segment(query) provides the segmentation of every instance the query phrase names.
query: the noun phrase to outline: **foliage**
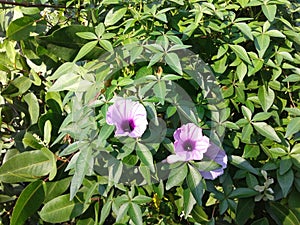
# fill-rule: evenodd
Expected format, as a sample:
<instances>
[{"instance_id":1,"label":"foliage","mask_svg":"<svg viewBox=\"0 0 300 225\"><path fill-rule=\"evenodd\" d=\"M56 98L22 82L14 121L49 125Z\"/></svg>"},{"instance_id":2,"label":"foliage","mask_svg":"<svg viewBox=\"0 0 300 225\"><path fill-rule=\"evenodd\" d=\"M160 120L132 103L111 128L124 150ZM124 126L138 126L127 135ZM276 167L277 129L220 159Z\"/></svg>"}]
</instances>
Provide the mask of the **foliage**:
<instances>
[{"instance_id":1,"label":"foliage","mask_svg":"<svg viewBox=\"0 0 300 225\"><path fill-rule=\"evenodd\" d=\"M163 1L75 0L63 1L44 0L32 3L40 7L26 7L3 4L0 10L0 122L1 126L0 211L2 224L43 224L68 222L72 224L246 224L260 225L275 224L300 224L300 105L300 53L299 3L295 0L243 0L223 1L179 0ZM196 166L210 170L218 166L205 161L196 163L182 162L168 165L162 161L174 151L172 134L181 124L188 122L197 123L206 135L217 144L222 145L228 156L229 162L224 174L215 180L203 180ZM114 127L107 124L105 120L106 113L115 95L131 98L140 102L146 107L149 124L146 134L140 139L114 137Z\"/></svg>"}]
</instances>

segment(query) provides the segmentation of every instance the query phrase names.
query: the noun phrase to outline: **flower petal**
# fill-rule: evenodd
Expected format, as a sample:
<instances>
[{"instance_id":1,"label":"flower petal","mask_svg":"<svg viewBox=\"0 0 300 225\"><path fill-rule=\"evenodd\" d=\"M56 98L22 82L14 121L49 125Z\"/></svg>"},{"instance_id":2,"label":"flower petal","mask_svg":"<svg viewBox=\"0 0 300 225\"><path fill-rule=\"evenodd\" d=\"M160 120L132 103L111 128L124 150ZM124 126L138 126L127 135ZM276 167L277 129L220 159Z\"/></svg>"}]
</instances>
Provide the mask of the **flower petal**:
<instances>
[{"instance_id":1,"label":"flower petal","mask_svg":"<svg viewBox=\"0 0 300 225\"><path fill-rule=\"evenodd\" d=\"M203 153L206 152L206 151L209 146L209 139L205 136L202 135L202 129L194 124L193 123L189 123L184 125L183 125L175 131L173 136L175 140L174 145L176 154L186 154L186 158L188 158L188 160L201 160L203 157ZM186 142L191 143L193 143L193 149L189 152L185 147Z\"/></svg>"},{"instance_id":2,"label":"flower petal","mask_svg":"<svg viewBox=\"0 0 300 225\"><path fill-rule=\"evenodd\" d=\"M123 117L119 112L117 109L119 107L115 104L114 104L110 106L109 107L106 114L106 120L107 124L111 125L115 125L119 122L117 121L122 121L122 117Z\"/></svg>"},{"instance_id":3,"label":"flower petal","mask_svg":"<svg viewBox=\"0 0 300 225\"><path fill-rule=\"evenodd\" d=\"M210 179L211 180L216 179L216 178L224 173L224 169L227 167L227 163L228 159L226 154L225 151L220 148L216 145L214 143L210 142L210 145L206 152L205 151L204 156L214 161L220 165L222 167L211 171L200 171L201 175L206 179Z\"/></svg>"},{"instance_id":4,"label":"flower petal","mask_svg":"<svg viewBox=\"0 0 300 225\"><path fill-rule=\"evenodd\" d=\"M120 136L141 137L145 131L147 127L148 122L147 121L147 114L145 109L143 105L138 102L134 102L130 99L127 99L117 98L114 103L114 104L109 107L107 111L106 120L107 123L111 125L115 125L116 127L115 136ZM125 121L133 121L134 127L132 131L130 132L127 130L123 130L122 125Z\"/></svg>"},{"instance_id":5,"label":"flower petal","mask_svg":"<svg viewBox=\"0 0 300 225\"><path fill-rule=\"evenodd\" d=\"M220 176L224 173L224 170L222 169L215 169L217 170L209 171L200 171L201 174L204 179L206 179L213 180Z\"/></svg>"}]
</instances>

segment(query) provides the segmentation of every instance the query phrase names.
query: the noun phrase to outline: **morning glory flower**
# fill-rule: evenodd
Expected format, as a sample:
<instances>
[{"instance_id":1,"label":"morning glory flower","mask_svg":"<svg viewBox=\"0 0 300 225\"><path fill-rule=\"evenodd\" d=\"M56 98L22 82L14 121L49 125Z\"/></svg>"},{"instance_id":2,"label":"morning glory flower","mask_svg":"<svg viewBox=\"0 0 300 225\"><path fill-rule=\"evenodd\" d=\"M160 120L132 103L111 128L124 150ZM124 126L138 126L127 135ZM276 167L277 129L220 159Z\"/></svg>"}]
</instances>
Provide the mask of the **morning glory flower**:
<instances>
[{"instance_id":1,"label":"morning glory flower","mask_svg":"<svg viewBox=\"0 0 300 225\"><path fill-rule=\"evenodd\" d=\"M208 158L214 161L221 166L221 167L211 171L200 171L201 174L203 178L213 180L224 173L224 170L227 166L227 156L224 150L223 150L216 145L214 143L210 142L210 145L204 155L205 158Z\"/></svg>"},{"instance_id":2,"label":"morning glory flower","mask_svg":"<svg viewBox=\"0 0 300 225\"><path fill-rule=\"evenodd\" d=\"M116 126L115 136L127 136L135 138L142 136L146 129L148 124L147 119L147 115L145 107L141 103L133 101L129 99L117 98L114 104L109 107L107 112L106 119L107 124Z\"/></svg>"},{"instance_id":3,"label":"morning glory flower","mask_svg":"<svg viewBox=\"0 0 300 225\"><path fill-rule=\"evenodd\" d=\"M214 161L221 166L221 167L214 170L210 171L199 170L203 178L212 180L223 174L224 170L227 166L227 156L224 150L223 150L209 140L210 139L202 134L202 129L191 122L187 124L182 126L176 130L173 136L175 140L174 145L175 151L175 155L171 155L167 157L166 161L169 163L174 163L180 161L202 160L204 158Z\"/></svg>"},{"instance_id":4,"label":"morning glory flower","mask_svg":"<svg viewBox=\"0 0 300 225\"><path fill-rule=\"evenodd\" d=\"M203 135L202 134L202 129L194 124L193 123L189 123L182 126L175 131L173 136L175 140L174 145L175 151L175 155L171 155L167 157L166 161L169 163L173 163L179 161L201 160L203 157L203 155L207 150L209 146L209 138Z\"/></svg>"}]
</instances>

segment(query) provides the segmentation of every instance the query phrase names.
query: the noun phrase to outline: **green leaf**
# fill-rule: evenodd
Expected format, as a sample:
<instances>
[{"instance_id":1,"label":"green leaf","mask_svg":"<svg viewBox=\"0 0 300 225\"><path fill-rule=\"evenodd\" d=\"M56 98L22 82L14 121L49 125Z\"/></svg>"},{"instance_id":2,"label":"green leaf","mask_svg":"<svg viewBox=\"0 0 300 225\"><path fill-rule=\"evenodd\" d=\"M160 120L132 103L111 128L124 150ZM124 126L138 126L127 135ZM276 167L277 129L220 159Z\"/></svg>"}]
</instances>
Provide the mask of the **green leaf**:
<instances>
[{"instance_id":1,"label":"green leaf","mask_svg":"<svg viewBox=\"0 0 300 225\"><path fill-rule=\"evenodd\" d=\"M67 74L71 74L76 72L78 70L78 66L73 62L67 62L63 64L52 74L52 76L47 77L47 80L51 81L56 80L62 76Z\"/></svg>"},{"instance_id":2,"label":"green leaf","mask_svg":"<svg viewBox=\"0 0 300 225\"><path fill-rule=\"evenodd\" d=\"M163 57L164 53L159 52L155 54L151 57L151 58L149 62L148 67L150 67L161 60Z\"/></svg>"},{"instance_id":3,"label":"green leaf","mask_svg":"<svg viewBox=\"0 0 300 225\"><path fill-rule=\"evenodd\" d=\"M165 56L165 60L168 65L176 72L181 75L183 74L181 65L180 60L177 54L173 52L169 53L168 52Z\"/></svg>"},{"instance_id":4,"label":"green leaf","mask_svg":"<svg viewBox=\"0 0 300 225\"><path fill-rule=\"evenodd\" d=\"M240 83L242 83L244 78L247 73L247 65L245 63L241 62L237 67L236 69L236 73Z\"/></svg>"},{"instance_id":5,"label":"green leaf","mask_svg":"<svg viewBox=\"0 0 300 225\"><path fill-rule=\"evenodd\" d=\"M50 120L47 120L44 125L44 141L48 146L49 142L50 144L51 138L52 125Z\"/></svg>"},{"instance_id":6,"label":"green leaf","mask_svg":"<svg viewBox=\"0 0 300 225\"><path fill-rule=\"evenodd\" d=\"M116 222L118 222L124 218L128 211L130 206L130 204L131 203L127 202L123 204L122 204L120 208L119 207L119 212L116 219Z\"/></svg>"},{"instance_id":7,"label":"green leaf","mask_svg":"<svg viewBox=\"0 0 300 225\"><path fill-rule=\"evenodd\" d=\"M279 157L287 155L287 153L284 149L280 148L270 148L269 151L273 159L274 157L275 159Z\"/></svg>"},{"instance_id":8,"label":"green leaf","mask_svg":"<svg viewBox=\"0 0 300 225\"><path fill-rule=\"evenodd\" d=\"M105 40L99 40L99 42L100 46L106 50L106 51L113 52L113 47L111 43L109 42L111 41Z\"/></svg>"},{"instance_id":9,"label":"green leaf","mask_svg":"<svg viewBox=\"0 0 300 225\"><path fill-rule=\"evenodd\" d=\"M162 178L159 183L160 184L153 184L152 186L154 191L158 196L158 198L162 199L164 195L164 184L162 180Z\"/></svg>"},{"instance_id":10,"label":"green leaf","mask_svg":"<svg viewBox=\"0 0 300 225\"><path fill-rule=\"evenodd\" d=\"M140 78L145 77L145 76L153 74L153 70L152 67L145 66L143 67L142 67L138 70L136 72L136 80Z\"/></svg>"},{"instance_id":11,"label":"green leaf","mask_svg":"<svg viewBox=\"0 0 300 225\"><path fill-rule=\"evenodd\" d=\"M167 17L165 13L162 13L154 15L155 18L165 23L168 23Z\"/></svg>"},{"instance_id":12,"label":"green leaf","mask_svg":"<svg viewBox=\"0 0 300 225\"><path fill-rule=\"evenodd\" d=\"M43 146L44 148L43 144L40 143L41 141L37 139L37 137L32 134L28 132L26 132L23 139L22 140L23 143L25 147L29 147L28 146L34 149L41 149Z\"/></svg>"},{"instance_id":13,"label":"green leaf","mask_svg":"<svg viewBox=\"0 0 300 225\"><path fill-rule=\"evenodd\" d=\"M103 125L101 129L99 135L99 139L100 137L101 142L105 143L106 141L113 132L115 127L107 124Z\"/></svg>"},{"instance_id":14,"label":"green leaf","mask_svg":"<svg viewBox=\"0 0 300 225\"><path fill-rule=\"evenodd\" d=\"M168 107L166 111L166 117L169 118L175 114L177 110L177 108L175 106L171 105L169 106Z\"/></svg>"},{"instance_id":15,"label":"green leaf","mask_svg":"<svg viewBox=\"0 0 300 225\"><path fill-rule=\"evenodd\" d=\"M136 152L138 156L142 163L143 163L153 172L155 172L155 169L153 161L153 157L151 152L146 145L145 145L141 143L137 143L136 148Z\"/></svg>"},{"instance_id":16,"label":"green leaf","mask_svg":"<svg viewBox=\"0 0 300 225\"><path fill-rule=\"evenodd\" d=\"M16 200L16 196L11 196L4 194L0 194L0 202L1 204L12 201Z\"/></svg>"},{"instance_id":17,"label":"green leaf","mask_svg":"<svg viewBox=\"0 0 300 225\"><path fill-rule=\"evenodd\" d=\"M252 121L256 122L259 121L264 121L270 118L271 116L271 114L267 112L260 112L256 114L255 114L253 118L252 117Z\"/></svg>"},{"instance_id":18,"label":"green leaf","mask_svg":"<svg viewBox=\"0 0 300 225\"><path fill-rule=\"evenodd\" d=\"M160 79L168 81L169 80L178 80L182 78L182 76L180 76L172 74L169 74L165 75Z\"/></svg>"},{"instance_id":19,"label":"green leaf","mask_svg":"<svg viewBox=\"0 0 300 225\"><path fill-rule=\"evenodd\" d=\"M184 5L184 0L170 0L171 2L175 2L175 3L180 5Z\"/></svg>"},{"instance_id":20,"label":"green leaf","mask_svg":"<svg viewBox=\"0 0 300 225\"><path fill-rule=\"evenodd\" d=\"M270 107L271 107L273 103L275 98L275 94L273 90L272 89L268 87L266 88L264 84L263 86L259 87L258 93L258 97L262 107L265 113L266 112L267 112Z\"/></svg>"},{"instance_id":21,"label":"green leaf","mask_svg":"<svg viewBox=\"0 0 300 225\"><path fill-rule=\"evenodd\" d=\"M250 188L237 188L235 189L230 193L229 197L232 198L246 198L255 196L259 193L258 192ZM253 199L252 200L253 202Z\"/></svg>"},{"instance_id":22,"label":"green leaf","mask_svg":"<svg viewBox=\"0 0 300 225\"><path fill-rule=\"evenodd\" d=\"M28 182L33 181L41 177L47 175L51 171L52 167L52 163L50 159L40 150L25 152L16 155L5 162L0 168L0 180L7 183Z\"/></svg>"},{"instance_id":23,"label":"green leaf","mask_svg":"<svg viewBox=\"0 0 300 225\"><path fill-rule=\"evenodd\" d=\"M263 68L264 63L262 59L254 59L253 61L253 65L248 65L248 76L250 76L256 73L261 70L262 66Z\"/></svg>"},{"instance_id":24,"label":"green leaf","mask_svg":"<svg viewBox=\"0 0 300 225\"><path fill-rule=\"evenodd\" d=\"M85 56L93 49L94 49L98 42L99 41L92 41L87 43L83 46L82 47L73 61L74 62L78 61L79 60Z\"/></svg>"},{"instance_id":25,"label":"green leaf","mask_svg":"<svg viewBox=\"0 0 300 225\"><path fill-rule=\"evenodd\" d=\"M203 191L204 189L202 181L202 177L199 171L192 166L191 165L187 165L189 166L189 172L187 176L187 182L188 186L191 191L193 195L193 196L198 204L198 205L202 205L202 201Z\"/></svg>"},{"instance_id":26,"label":"green leaf","mask_svg":"<svg viewBox=\"0 0 300 225\"><path fill-rule=\"evenodd\" d=\"M272 140L279 142L281 142L281 140L278 136L275 131L271 126L264 122L254 122L253 125L254 127L257 131L258 132L262 135Z\"/></svg>"},{"instance_id":27,"label":"green leaf","mask_svg":"<svg viewBox=\"0 0 300 225\"><path fill-rule=\"evenodd\" d=\"M288 194L291 187L293 183L294 179L294 174L292 169L291 168L288 172L282 175L281 176L278 169L277 172L277 178L282 191L284 197L287 197L287 193Z\"/></svg>"},{"instance_id":28,"label":"green leaf","mask_svg":"<svg viewBox=\"0 0 300 225\"><path fill-rule=\"evenodd\" d=\"M40 36L36 37L39 44L44 47L52 54L66 61L72 61L75 57L80 49L88 42L88 40L81 38L76 34L79 32L94 32L94 28L86 26L80 25L69 25L58 29L49 35L44 37ZM98 58L104 51L101 47L97 46L84 58L90 59L88 58L94 59Z\"/></svg>"},{"instance_id":29,"label":"green leaf","mask_svg":"<svg viewBox=\"0 0 300 225\"><path fill-rule=\"evenodd\" d=\"M38 180L34 182L29 184L21 193L15 205L12 215L10 223L12 225L20 225L24 224L26 220L38 210L44 200L45 195L43 186L44 182L40 180Z\"/></svg>"},{"instance_id":30,"label":"green leaf","mask_svg":"<svg viewBox=\"0 0 300 225\"><path fill-rule=\"evenodd\" d=\"M219 205L220 214L224 214L228 208L229 206L228 201L229 200L225 199L221 201Z\"/></svg>"},{"instance_id":31,"label":"green leaf","mask_svg":"<svg viewBox=\"0 0 300 225\"><path fill-rule=\"evenodd\" d=\"M247 144L244 149L243 156L243 158L254 158L258 157L258 156L260 153L260 149L258 145L251 145Z\"/></svg>"},{"instance_id":32,"label":"green leaf","mask_svg":"<svg viewBox=\"0 0 300 225\"><path fill-rule=\"evenodd\" d=\"M88 143L85 141L78 141L74 142L66 147L59 155L59 156L63 156L71 154L75 152L81 148L87 145Z\"/></svg>"},{"instance_id":33,"label":"green leaf","mask_svg":"<svg viewBox=\"0 0 300 225\"><path fill-rule=\"evenodd\" d=\"M242 106L242 113L247 120L250 121L251 121L252 115L252 113L250 109L245 106Z\"/></svg>"},{"instance_id":34,"label":"green leaf","mask_svg":"<svg viewBox=\"0 0 300 225\"><path fill-rule=\"evenodd\" d=\"M269 35L265 34L261 34L257 36L256 35L254 42L256 48L258 52L260 58L264 58L263 57L266 51L269 46L270 42L270 38Z\"/></svg>"},{"instance_id":35,"label":"green leaf","mask_svg":"<svg viewBox=\"0 0 300 225\"><path fill-rule=\"evenodd\" d=\"M298 191L297 190L293 190L289 195L288 200L288 205L290 209L298 209L299 211L300 207L300 196Z\"/></svg>"},{"instance_id":36,"label":"green leaf","mask_svg":"<svg viewBox=\"0 0 300 225\"><path fill-rule=\"evenodd\" d=\"M293 164L291 158L289 157L282 157L280 161L279 173L280 175L284 175L285 173L289 171Z\"/></svg>"},{"instance_id":37,"label":"green leaf","mask_svg":"<svg viewBox=\"0 0 300 225\"><path fill-rule=\"evenodd\" d=\"M56 158L56 157L48 148L44 147L41 150L48 158L50 161L52 165L52 168L49 173L49 179L50 181L53 180L57 173Z\"/></svg>"},{"instance_id":38,"label":"green leaf","mask_svg":"<svg viewBox=\"0 0 300 225\"><path fill-rule=\"evenodd\" d=\"M37 29L37 25L33 25L37 22L36 21L33 17L28 16L24 16L15 20L10 23L6 34L8 38L17 41L24 40L28 38L29 38L31 32L35 32Z\"/></svg>"},{"instance_id":39,"label":"green leaf","mask_svg":"<svg viewBox=\"0 0 300 225\"><path fill-rule=\"evenodd\" d=\"M186 164L182 164L182 165L176 168L172 169L171 169L166 185L166 190L168 190L177 185L181 184L186 177L188 172L188 169Z\"/></svg>"},{"instance_id":40,"label":"green leaf","mask_svg":"<svg viewBox=\"0 0 300 225\"><path fill-rule=\"evenodd\" d=\"M220 165L216 162L214 160L206 159L208 158L203 158L202 161L196 162L190 162L194 167L200 171L210 171L220 168Z\"/></svg>"},{"instance_id":41,"label":"green leaf","mask_svg":"<svg viewBox=\"0 0 300 225\"><path fill-rule=\"evenodd\" d=\"M295 116L300 116L300 109L296 108L285 108L286 111Z\"/></svg>"},{"instance_id":42,"label":"green leaf","mask_svg":"<svg viewBox=\"0 0 300 225\"><path fill-rule=\"evenodd\" d=\"M271 23L275 18L276 13L277 9L277 6L274 4L275 5L271 4L269 5L263 4L261 7L264 14Z\"/></svg>"},{"instance_id":43,"label":"green leaf","mask_svg":"<svg viewBox=\"0 0 300 225\"><path fill-rule=\"evenodd\" d=\"M104 21L104 25L107 27L115 24L120 20L123 18L127 11L127 9L126 7L116 8L118 7L113 7L107 14Z\"/></svg>"},{"instance_id":44,"label":"green leaf","mask_svg":"<svg viewBox=\"0 0 300 225\"><path fill-rule=\"evenodd\" d=\"M44 203L46 203L51 200L63 194L68 188L70 184L71 178L72 177L66 177L68 178L64 178L64 179L52 182L46 182L46 192L45 196Z\"/></svg>"},{"instance_id":45,"label":"green leaf","mask_svg":"<svg viewBox=\"0 0 300 225\"><path fill-rule=\"evenodd\" d=\"M165 81L159 80L153 87L153 91L156 97L157 96L159 98L161 103L164 104L164 102L166 95L167 94Z\"/></svg>"},{"instance_id":46,"label":"green leaf","mask_svg":"<svg viewBox=\"0 0 300 225\"><path fill-rule=\"evenodd\" d=\"M285 136L286 138L300 131L300 117L296 117L290 120L292 121L289 122L287 127Z\"/></svg>"},{"instance_id":47,"label":"green leaf","mask_svg":"<svg viewBox=\"0 0 300 225\"><path fill-rule=\"evenodd\" d=\"M140 57L144 49L142 46L138 46L134 47L132 50L131 48L130 55L130 63L133 63L136 59ZM142 68L138 70L146 70L146 71L150 69L146 67L142 67ZM136 78L140 77L139 76L138 71L136 74ZM142 75L146 75L148 74L144 74ZM148 73L151 74L153 73Z\"/></svg>"},{"instance_id":48,"label":"green leaf","mask_svg":"<svg viewBox=\"0 0 300 225\"><path fill-rule=\"evenodd\" d=\"M251 124L250 123L248 124L247 125L243 127L242 131L242 135L241 140L246 143L251 143L251 136L253 133L253 128Z\"/></svg>"},{"instance_id":49,"label":"green leaf","mask_svg":"<svg viewBox=\"0 0 300 225\"><path fill-rule=\"evenodd\" d=\"M24 96L24 100L27 104L28 105L28 109L30 116L31 120L31 124L33 124L37 123L39 116L39 105L37 97L32 93L29 93Z\"/></svg>"},{"instance_id":50,"label":"green leaf","mask_svg":"<svg viewBox=\"0 0 300 225\"><path fill-rule=\"evenodd\" d=\"M102 207L100 215L100 219L99 224L100 225L104 224L105 220L109 215L112 205L112 201L107 201Z\"/></svg>"},{"instance_id":51,"label":"green leaf","mask_svg":"<svg viewBox=\"0 0 300 225\"><path fill-rule=\"evenodd\" d=\"M95 221L95 219L91 217L87 218L83 218L85 217L81 218L76 222L76 225L93 225L97 224Z\"/></svg>"},{"instance_id":52,"label":"green leaf","mask_svg":"<svg viewBox=\"0 0 300 225\"><path fill-rule=\"evenodd\" d=\"M245 8L247 5L249 1L250 0L238 0L237 2L243 7L241 8Z\"/></svg>"},{"instance_id":53,"label":"green leaf","mask_svg":"<svg viewBox=\"0 0 300 225\"><path fill-rule=\"evenodd\" d=\"M139 195L135 197L132 199L132 201L133 203L138 204L143 204L148 203L152 201L152 198L144 195Z\"/></svg>"},{"instance_id":54,"label":"green leaf","mask_svg":"<svg viewBox=\"0 0 300 225\"><path fill-rule=\"evenodd\" d=\"M245 199L239 199L238 202L236 213L236 223L240 225L244 225L250 218L253 212L255 204L253 198L247 198Z\"/></svg>"},{"instance_id":55,"label":"green leaf","mask_svg":"<svg viewBox=\"0 0 300 225\"><path fill-rule=\"evenodd\" d=\"M213 70L217 73L221 74L224 73L228 66L227 63L227 57L228 59L227 55L224 55L222 58L214 62L214 64L212 66Z\"/></svg>"},{"instance_id":56,"label":"green leaf","mask_svg":"<svg viewBox=\"0 0 300 225\"><path fill-rule=\"evenodd\" d=\"M143 223L142 216L142 212L140 208L137 204L133 203L130 203L129 209L128 210L128 214L133 222L134 222L135 225L142 225Z\"/></svg>"},{"instance_id":57,"label":"green leaf","mask_svg":"<svg viewBox=\"0 0 300 225\"><path fill-rule=\"evenodd\" d=\"M183 190L183 206L185 218L187 218L190 214L193 208L196 203L196 201L193 196L191 190L188 188L184 189Z\"/></svg>"},{"instance_id":58,"label":"green leaf","mask_svg":"<svg viewBox=\"0 0 300 225\"><path fill-rule=\"evenodd\" d=\"M245 49L241 46L237 45L229 45L230 47L238 57L244 61L248 64L252 64Z\"/></svg>"},{"instance_id":59,"label":"green leaf","mask_svg":"<svg viewBox=\"0 0 300 225\"><path fill-rule=\"evenodd\" d=\"M77 198L74 198L74 199L70 201L70 196L71 195L67 194L65 195L59 196L46 203L42 209L39 214L42 220L51 223L60 223L71 220L72 219L82 214L84 210L84 206L82 202Z\"/></svg>"},{"instance_id":60,"label":"green leaf","mask_svg":"<svg viewBox=\"0 0 300 225\"><path fill-rule=\"evenodd\" d=\"M300 81L300 74L292 74L290 75L286 78L281 81L288 82L296 82ZM280 55L288 57L290 57L290 55L284 55L282 51L280 54ZM294 61L294 59L292 58L287 58L291 61Z\"/></svg>"},{"instance_id":61,"label":"green leaf","mask_svg":"<svg viewBox=\"0 0 300 225\"><path fill-rule=\"evenodd\" d=\"M75 34L84 39L90 40L97 39L97 37L94 33L90 32L78 32Z\"/></svg>"},{"instance_id":62,"label":"green leaf","mask_svg":"<svg viewBox=\"0 0 300 225\"><path fill-rule=\"evenodd\" d=\"M269 201L266 208L270 216L275 220L278 225L299 225L300 223L300 222L293 212L293 211L288 208L285 206L277 202L273 201Z\"/></svg>"},{"instance_id":63,"label":"green leaf","mask_svg":"<svg viewBox=\"0 0 300 225\"><path fill-rule=\"evenodd\" d=\"M232 155L233 156L229 157L229 161L235 166L241 169L243 169L256 175L258 175L258 173L257 169L253 168L251 164L248 161L241 157L240 156Z\"/></svg>"},{"instance_id":64,"label":"green leaf","mask_svg":"<svg viewBox=\"0 0 300 225\"><path fill-rule=\"evenodd\" d=\"M222 124L225 125L226 128L234 130L239 130L240 129L238 125L235 123L228 121L226 121Z\"/></svg>"},{"instance_id":65,"label":"green leaf","mask_svg":"<svg viewBox=\"0 0 300 225\"><path fill-rule=\"evenodd\" d=\"M105 30L105 27L103 23L99 23L95 28L95 33L96 33L98 37L100 37L104 34Z\"/></svg>"},{"instance_id":66,"label":"green leaf","mask_svg":"<svg viewBox=\"0 0 300 225\"><path fill-rule=\"evenodd\" d=\"M86 147L83 152L81 150L75 164L75 172L72 178L70 190L70 200L71 198L72 200L76 193L79 189L81 185L85 175L90 173L91 170L92 172L93 164L92 151L90 147Z\"/></svg>"},{"instance_id":67,"label":"green leaf","mask_svg":"<svg viewBox=\"0 0 300 225\"><path fill-rule=\"evenodd\" d=\"M9 84L2 92L1 95L3 96L7 96L7 94L10 98L18 96L25 93L31 86L32 85L32 81L27 77L23 76L19 76L11 82Z\"/></svg>"},{"instance_id":68,"label":"green leaf","mask_svg":"<svg viewBox=\"0 0 300 225\"><path fill-rule=\"evenodd\" d=\"M198 120L196 115L195 108L192 107L194 106L190 106L184 102L178 102L180 103L176 104L177 110L178 113L181 118L181 121L183 121L183 119L187 119L190 122L192 122L196 124L198 123L197 119Z\"/></svg>"},{"instance_id":69,"label":"green leaf","mask_svg":"<svg viewBox=\"0 0 300 225\"><path fill-rule=\"evenodd\" d=\"M72 74L67 74L63 75L50 87L49 92L56 91L62 91L66 90L73 91L78 91L80 86L81 77L80 75L75 73L70 73Z\"/></svg>"},{"instance_id":70,"label":"green leaf","mask_svg":"<svg viewBox=\"0 0 300 225\"><path fill-rule=\"evenodd\" d=\"M248 39L253 40L253 36L251 32L251 28L246 23L242 22L238 23L235 23L234 26L236 26Z\"/></svg>"},{"instance_id":71,"label":"green leaf","mask_svg":"<svg viewBox=\"0 0 300 225\"><path fill-rule=\"evenodd\" d=\"M195 221L201 224L201 223L206 222L208 222L208 216L202 207L198 205L195 205L193 208L193 209L191 213L192 216Z\"/></svg>"},{"instance_id":72,"label":"green leaf","mask_svg":"<svg viewBox=\"0 0 300 225\"><path fill-rule=\"evenodd\" d=\"M285 38L286 37L281 31L277 30L273 29L275 30L269 30L266 32L265 33L270 36L272 37Z\"/></svg>"}]
</instances>

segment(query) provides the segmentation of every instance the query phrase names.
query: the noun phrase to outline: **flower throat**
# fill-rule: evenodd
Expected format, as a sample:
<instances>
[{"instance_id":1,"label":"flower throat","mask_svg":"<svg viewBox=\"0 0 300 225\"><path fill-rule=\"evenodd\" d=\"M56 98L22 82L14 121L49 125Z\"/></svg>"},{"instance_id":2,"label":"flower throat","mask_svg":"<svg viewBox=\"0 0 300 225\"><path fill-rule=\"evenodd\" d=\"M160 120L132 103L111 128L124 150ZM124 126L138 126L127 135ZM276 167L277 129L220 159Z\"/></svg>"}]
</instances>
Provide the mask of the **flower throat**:
<instances>
[{"instance_id":1,"label":"flower throat","mask_svg":"<svg viewBox=\"0 0 300 225\"><path fill-rule=\"evenodd\" d=\"M121 127L124 132L132 132L134 130L135 126L134 122L131 118L131 120L126 120L122 122Z\"/></svg>"}]
</instances>

